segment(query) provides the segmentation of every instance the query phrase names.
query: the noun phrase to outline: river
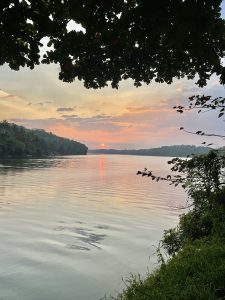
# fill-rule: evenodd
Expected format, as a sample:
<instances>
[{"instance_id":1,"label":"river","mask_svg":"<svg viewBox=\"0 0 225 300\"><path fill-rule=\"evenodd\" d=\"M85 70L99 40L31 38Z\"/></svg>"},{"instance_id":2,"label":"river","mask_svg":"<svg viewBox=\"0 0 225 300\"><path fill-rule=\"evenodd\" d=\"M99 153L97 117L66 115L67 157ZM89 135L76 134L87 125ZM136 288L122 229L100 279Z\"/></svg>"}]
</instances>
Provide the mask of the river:
<instances>
[{"instance_id":1,"label":"river","mask_svg":"<svg viewBox=\"0 0 225 300\"><path fill-rule=\"evenodd\" d=\"M125 287L122 278L126 278L131 273L145 274L157 267L156 248L164 230L176 226L181 209L186 203L186 196L182 188L175 188L164 182L157 183L146 177L136 176L136 171L147 167L159 175L167 175L170 167L166 163L169 158L161 157L149 157L118 155L88 155L49 159L9 160L0 163L0 299L5 300L98 300L106 294L113 294Z\"/></svg>"}]
</instances>

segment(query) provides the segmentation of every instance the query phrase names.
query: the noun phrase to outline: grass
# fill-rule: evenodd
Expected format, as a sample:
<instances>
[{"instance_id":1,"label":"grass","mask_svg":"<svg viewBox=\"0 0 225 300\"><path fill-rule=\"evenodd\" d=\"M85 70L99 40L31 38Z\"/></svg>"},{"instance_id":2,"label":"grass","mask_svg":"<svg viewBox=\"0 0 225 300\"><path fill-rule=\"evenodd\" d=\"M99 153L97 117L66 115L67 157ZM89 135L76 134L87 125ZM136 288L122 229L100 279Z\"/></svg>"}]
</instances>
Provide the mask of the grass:
<instances>
[{"instance_id":1,"label":"grass","mask_svg":"<svg viewBox=\"0 0 225 300\"><path fill-rule=\"evenodd\" d=\"M119 295L104 298L110 300L214 300L216 299L225 300L225 187L224 178L225 156L221 156L216 152L212 152L205 156L197 156L189 160L183 161L177 161L172 169L185 174L186 178L186 184L185 188L189 196L192 200L192 208L188 213L181 215L178 227L165 231L162 241L162 248L170 255L170 259L165 263L161 255L162 263L158 270L148 275L144 280L139 276L132 276L126 281L127 286ZM159 257L160 259L160 252L158 252Z\"/></svg>"},{"instance_id":2,"label":"grass","mask_svg":"<svg viewBox=\"0 0 225 300\"><path fill-rule=\"evenodd\" d=\"M105 299L118 300L182 300L201 300L225 299L225 244L218 240L213 242L204 243L198 242L187 246L182 250L167 263L162 265L159 269L145 279L143 280L138 276L133 276L128 280L126 289L120 294L114 297L112 296Z\"/></svg>"}]
</instances>

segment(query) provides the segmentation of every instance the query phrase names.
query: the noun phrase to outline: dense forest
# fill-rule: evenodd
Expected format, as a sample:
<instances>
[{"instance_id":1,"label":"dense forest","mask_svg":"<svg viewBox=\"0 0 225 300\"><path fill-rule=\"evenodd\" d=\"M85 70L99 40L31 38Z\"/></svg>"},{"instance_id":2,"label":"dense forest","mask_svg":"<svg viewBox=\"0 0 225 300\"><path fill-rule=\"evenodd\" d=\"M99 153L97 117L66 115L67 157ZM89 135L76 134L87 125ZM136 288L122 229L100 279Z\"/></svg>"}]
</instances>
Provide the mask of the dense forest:
<instances>
[{"instance_id":1,"label":"dense forest","mask_svg":"<svg viewBox=\"0 0 225 300\"><path fill-rule=\"evenodd\" d=\"M48 133L41 129L36 129L34 130L28 129L22 126L19 126L13 123L9 123L6 121L2 121L0 124L0 157L40 157L56 155L83 155L87 154L88 149L85 145L78 142L57 136L51 133Z\"/></svg>"},{"instance_id":2,"label":"dense forest","mask_svg":"<svg viewBox=\"0 0 225 300\"><path fill-rule=\"evenodd\" d=\"M153 156L158 156L179 157L185 157L192 154L196 155L203 154L207 154L210 150L210 148L206 147L198 147L191 145L174 145L170 146L164 146L157 148L148 149L130 150L103 149L89 150L89 153L102 154L121 154L132 155Z\"/></svg>"}]
</instances>

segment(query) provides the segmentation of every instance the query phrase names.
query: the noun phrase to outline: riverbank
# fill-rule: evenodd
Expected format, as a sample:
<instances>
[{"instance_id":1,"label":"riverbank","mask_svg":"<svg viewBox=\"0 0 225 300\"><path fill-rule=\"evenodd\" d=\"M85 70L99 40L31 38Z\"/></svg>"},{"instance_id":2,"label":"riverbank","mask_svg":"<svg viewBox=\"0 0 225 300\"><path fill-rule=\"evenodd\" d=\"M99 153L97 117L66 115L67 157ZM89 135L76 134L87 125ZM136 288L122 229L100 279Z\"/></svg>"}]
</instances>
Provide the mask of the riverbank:
<instances>
[{"instance_id":1,"label":"riverbank","mask_svg":"<svg viewBox=\"0 0 225 300\"><path fill-rule=\"evenodd\" d=\"M190 160L174 160L174 165L171 169L180 172L179 178L176 175L171 179L171 175L168 180L174 180L175 186L181 183L186 190L191 201L189 205L192 208L186 213L181 215L178 226L165 231L158 250L158 257L161 264L158 270L148 275L146 279L141 279L137 277L132 277L128 282L127 287L122 293L115 297L107 298L117 300L177 300L208 299L212 300L217 299L224 299L225 295L225 205L224 166L224 157L217 151L212 151L207 155L194 157ZM166 260L163 253L167 254Z\"/></svg>"},{"instance_id":2,"label":"riverbank","mask_svg":"<svg viewBox=\"0 0 225 300\"><path fill-rule=\"evenodd\" d=\"M46 132L41 129L28 129L22 126L19 126L13 123L10 123L6 121L2 121L0 124L0 158L37 158L54 156L61 155L86 155L88 148L83 144L79 142L61 137L55 135L51 133Z\"/></svg>"},{"instance_id":3,"label":"riverbank","mask_svg":"<svg viewBox=\"0 0 225 300\"><path fill-rule=\"evenodd\" d=\"M88 153L93 154L115 154L126 155L147 156L154 156L175 157L185 157L195 155L207 154L212 149L208 147L189 145L172 145L170 146L164 146L156 148L146 149L125 149L121 150L115 149L90 149L89 148Z\"/></svg>"},{"instance_id":4,"label":"riverbank","mask_svg":"<svg viewBox=\"0 0 225 300\"><path fill-rule=\"evenodd\" d=\"M118 296L107 298L113 300L170 300L211 299L224 299L225 291L225 244L219 240L215 241L211 240L206 243L199 242L188 245L173 258L165 264L162 264L160 268L144 280L137 276L135 277L131 277L127 282L128 286L126 290Z\"/></svg>"}]
</instances>

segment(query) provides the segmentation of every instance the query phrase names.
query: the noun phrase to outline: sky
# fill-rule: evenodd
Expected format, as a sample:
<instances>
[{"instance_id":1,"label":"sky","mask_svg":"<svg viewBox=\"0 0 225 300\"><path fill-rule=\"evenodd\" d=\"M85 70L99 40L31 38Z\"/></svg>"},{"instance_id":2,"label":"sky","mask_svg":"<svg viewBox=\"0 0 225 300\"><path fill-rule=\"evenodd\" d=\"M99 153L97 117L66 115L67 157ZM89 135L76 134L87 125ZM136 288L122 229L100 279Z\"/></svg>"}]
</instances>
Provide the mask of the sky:
<instances>
[{"instance_id":1,"label":"sky","mask_svg":"<svg viewBox=\"0 0 225 300\"><path fill-rule=\"evenodd\" d=\"M83 82L64 83L58 79L59 65L38 65L33 71L23 67L18 71L13 71L6 65L0 67L0 121L5 119L28 128L41 128L58 135L85 143L90 149L101 148L131 149L150 148L164 145L187 144L201 145L202 141L212 142L220 146L224 141L214 138L204 138L179 131L180 126L190 131L203 130L209 132L224 133L224 120L218 119L216 113L207 113L201 114L191 111L180 115L171 107L181 104L187 104L189 96L202 93L214 96L224 96L224 86L220 85L218 80L214 75L203 90L194 85L196 80L176 80L170 85L152 82L151 84L136 88L130 80L122 82L118 90L109 87L97 90L83 88ZM224 15L225 6L223 1L222 7Z\"/></svg>"}]
</instances>

